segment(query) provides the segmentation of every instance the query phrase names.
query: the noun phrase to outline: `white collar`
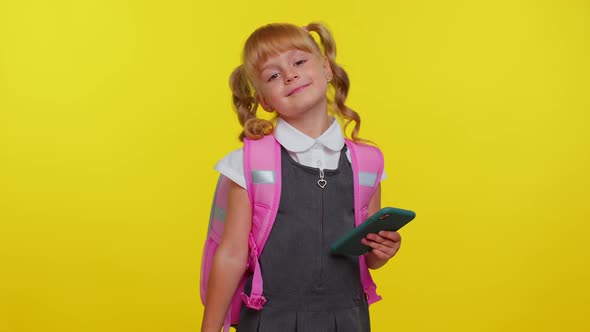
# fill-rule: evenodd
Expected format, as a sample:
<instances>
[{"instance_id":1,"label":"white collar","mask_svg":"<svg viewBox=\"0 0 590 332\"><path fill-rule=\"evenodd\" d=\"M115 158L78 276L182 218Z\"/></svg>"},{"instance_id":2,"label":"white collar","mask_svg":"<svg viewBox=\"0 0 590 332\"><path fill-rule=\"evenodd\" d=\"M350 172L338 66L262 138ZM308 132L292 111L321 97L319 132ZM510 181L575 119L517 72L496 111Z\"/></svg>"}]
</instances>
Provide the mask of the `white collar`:
<instances>
[{"instance_id":1,"label":"white collar","mask_svg":"<svg viewBox=\"0 0 590 332\"><path fill-rule=\"evenodd\" d=\"M279 118L274 131L274 135L278 142L290 152L303 152L311 148L315 144L317 143L333 151L338 152L343 148L345 142L341 127L336 119L331 118L332 123L326 131L316 139L311 138L292 126L286 121L280 118Z\"/></svg>"}]
</instances>

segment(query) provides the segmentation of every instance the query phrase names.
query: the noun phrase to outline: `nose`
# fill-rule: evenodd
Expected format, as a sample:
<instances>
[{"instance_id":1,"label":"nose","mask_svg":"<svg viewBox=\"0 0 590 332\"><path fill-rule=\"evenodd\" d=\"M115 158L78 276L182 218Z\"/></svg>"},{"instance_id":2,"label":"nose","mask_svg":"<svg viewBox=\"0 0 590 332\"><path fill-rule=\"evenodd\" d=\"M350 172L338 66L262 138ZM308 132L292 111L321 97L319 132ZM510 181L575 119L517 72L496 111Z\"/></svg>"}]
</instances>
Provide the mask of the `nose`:
<instances>
[{"instance_id":1,"label":"nose","mask_svg":"<svg viewBox=\"0 0 590 332\"><path fill-rule=\"evenodd\" d=\"M290 70L290 71L286 73L285 77L285 81L286 83L290 83L295 80L299 78L299 74L294 70Z\"/></svg>"}]
</instances>

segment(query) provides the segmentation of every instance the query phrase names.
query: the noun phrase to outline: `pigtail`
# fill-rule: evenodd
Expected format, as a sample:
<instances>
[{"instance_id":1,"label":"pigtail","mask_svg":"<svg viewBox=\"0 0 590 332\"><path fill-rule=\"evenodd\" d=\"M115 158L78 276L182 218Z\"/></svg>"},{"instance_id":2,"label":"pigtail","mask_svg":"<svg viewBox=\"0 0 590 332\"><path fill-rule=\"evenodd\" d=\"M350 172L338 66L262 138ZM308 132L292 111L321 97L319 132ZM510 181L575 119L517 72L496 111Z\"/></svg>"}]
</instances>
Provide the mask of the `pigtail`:
<instances>
[{"instance_id":1,"label":"pigtail","mask_svg":"<svg viewBox=\"0 0 590 332\"><path fill-rule=\"evenodd\" d=\"M354 126L351 132L351 138L355 141L369 142L358 137L361 121L359 114L345 105L350 85L348 75L344 69L335 62L336 54L336 47L335 42L329 31L321 23L312 23L303 28L309 32L316 32L320 38L321 44L324 50L324 54L328 59L333 75L332 79L330 82L334 88L335 92L334 99L335 111L339 116L345 120L344 127L345 131L350 124L354 122Z\"/></svg>"},{"instance_id":2,"label":"pigtail","mask_svg":"<svg viewBox=\"0 0 590 332\"><path fill-rule=\"evenodd\" d=\"M246 137L257 140L273 132L273 125L270 121L262 119L256 117L256 113L258 106L258 102L255 97L250 84L247 79L242 65L240 65L231 73L229 81L232 92L232 100L240 123L244 129L239 138L241 142Z\"/></svg>"}]
</instances>

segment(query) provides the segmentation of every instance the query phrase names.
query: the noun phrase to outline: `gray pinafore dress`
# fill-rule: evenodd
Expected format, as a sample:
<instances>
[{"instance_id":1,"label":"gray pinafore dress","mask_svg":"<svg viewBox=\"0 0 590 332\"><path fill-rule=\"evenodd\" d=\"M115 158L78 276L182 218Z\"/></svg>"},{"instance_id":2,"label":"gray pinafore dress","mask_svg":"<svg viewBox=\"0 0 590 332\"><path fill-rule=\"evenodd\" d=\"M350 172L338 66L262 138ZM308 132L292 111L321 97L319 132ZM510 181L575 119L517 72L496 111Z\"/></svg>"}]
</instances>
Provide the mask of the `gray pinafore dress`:
<instances>
[{"instance_id":1,"label":"gray pinafore dress","mask_svg":"<svg viewBox=\"0 0 590 332\"><path fill-rule=\"evenodd\" d=\"M332 256L329 252L330 245L354 227L354 206L352 169L345 155L345 147L341 152L338 169L334 170L324 170L326 185L323 189L318 186L319 169L305 166L294 161L282 147L282 184L280 204L274 224L260 259L266 302L262 310L258 311L242 306L237 332L370 332L370 325L367 301L362 289L357 257ZM245 285L245 292L249 295L251 280Z\"/></svg>"}]
</instances>

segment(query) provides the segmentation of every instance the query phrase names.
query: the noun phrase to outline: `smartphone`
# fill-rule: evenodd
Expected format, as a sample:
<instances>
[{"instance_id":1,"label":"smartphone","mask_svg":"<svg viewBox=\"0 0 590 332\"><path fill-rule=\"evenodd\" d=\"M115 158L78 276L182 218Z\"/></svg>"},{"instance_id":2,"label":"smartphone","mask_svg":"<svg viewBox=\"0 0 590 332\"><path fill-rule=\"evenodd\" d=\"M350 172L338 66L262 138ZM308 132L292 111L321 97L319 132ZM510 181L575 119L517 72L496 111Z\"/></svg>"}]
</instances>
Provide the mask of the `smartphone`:
<instances>
[{"instance_id":1,"label":"smartphone","mask_svg":"<svg viewBox=\"0 0 590 332\"><path fill-rule=\"evenodd\" d=\"M390 207L383 208L335 242L330 248L330 253L337 255L346 255L359 256L370 250L371 248L361 243L361 239L370 233L377 233L382 230L391 231L396 231L400 229L409 222L414 219L416 215L414 211Z\"/></svg>"}]
</instances>

